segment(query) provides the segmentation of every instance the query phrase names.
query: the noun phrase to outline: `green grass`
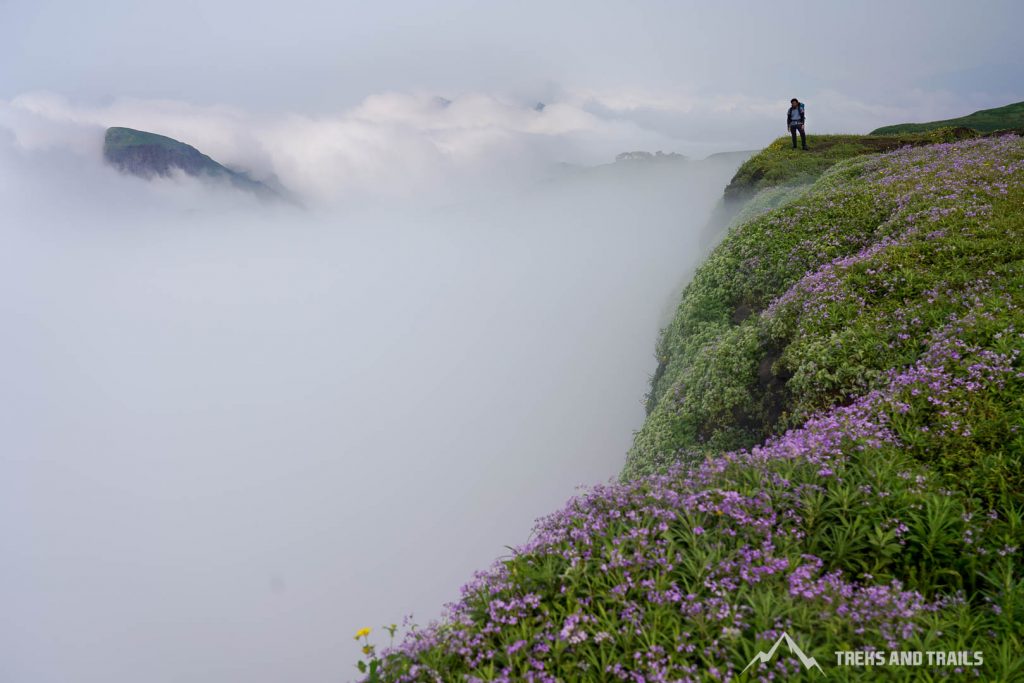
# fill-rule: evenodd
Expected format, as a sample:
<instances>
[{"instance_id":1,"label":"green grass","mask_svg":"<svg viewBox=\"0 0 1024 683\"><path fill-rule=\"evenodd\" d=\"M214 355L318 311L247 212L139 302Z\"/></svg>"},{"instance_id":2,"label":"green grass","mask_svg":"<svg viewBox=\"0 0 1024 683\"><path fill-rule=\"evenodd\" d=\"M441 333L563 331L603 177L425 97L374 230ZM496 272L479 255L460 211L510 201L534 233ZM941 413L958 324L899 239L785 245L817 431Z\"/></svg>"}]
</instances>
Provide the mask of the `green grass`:
<instances>
[{"instance_id":1,"label":"green grass","mask_svg":"<svg viewBox=\"0 0 1024 683\"><path fill-rule=\"evenodd\" d=\"M144 131L121 127L112 127L107 129L105 140L105 147L116 149L138 146L154 146L177 151L195 148L169 137Z\"/></svg>"},{"instance_id":2,"label":"green grass","mask_svg":"<svg viewBox=\"0 0 1024 683\"><path fill-rule=\"evenodd\" d=\"M874 190L864 172L878 163L875 157L861 157L841 163L822 176L812 188L783 196L803 198L733 228L696 274L684 292L675 317L661 335L656 352L659 362L647 400L648 419L636 436L625 470L630 477L674 460L681 451L697 455L751 446L793 425L847 394L868 389L884 370L908 359L898 353L881 352L872 345L881 343L870 330L889 329L892 311L879 309L877 316L848 320L831 312L833 327L821 336L809 336L806 330L783 329L778 321L767 321L757 314L804 276L832 260L848 256L876 242L898 226L902 198ZM1019 208L1010 203L1006 215L988 223L987 239L961 236L968 251L988 250L970 257L977 262L1019 256L1024 239ZM975 271L949 270L943 267L914 274L917 281L924 282L960 275L959 287L976 275ZM933 196L918 198L916 206L938 207ZM850 345L850 337L867 339L866 348ZM926 250L947 248L929 241ZM870 309L854 308L861 317Z\"/></svg>"},{"instance_id":3,"label":"green grass","mask_svg":"<svg viewBox=\"0 0 1024 683\"><path fill-rule=\"evenodd\" d=\"M833 165L840 161L858 156L894 150L907 145L919 145L950 141L972 136L973 132L963 129L946 129L896 137L872 135L807 135L809 150L793 149L790 137L781 137L742 164L725 190L725 199L748 199L762 189L773 187L798 185L812 182Z\"/></svg>"},{"instance_id":4,"label":"green grass","mask_svg":"<svg viewBox=\"0 0 1024 683\"><path fill-rule=\"evenodd\" d=\"M1013 129L1024 129L1024 101L997 108L977 111L969 115L953 119L923 123L908 123L885 126L872 131L871 135L892 135L924 132L942 128L959 127L965 127L984 132Z\"/></svg>"}]
</instances>

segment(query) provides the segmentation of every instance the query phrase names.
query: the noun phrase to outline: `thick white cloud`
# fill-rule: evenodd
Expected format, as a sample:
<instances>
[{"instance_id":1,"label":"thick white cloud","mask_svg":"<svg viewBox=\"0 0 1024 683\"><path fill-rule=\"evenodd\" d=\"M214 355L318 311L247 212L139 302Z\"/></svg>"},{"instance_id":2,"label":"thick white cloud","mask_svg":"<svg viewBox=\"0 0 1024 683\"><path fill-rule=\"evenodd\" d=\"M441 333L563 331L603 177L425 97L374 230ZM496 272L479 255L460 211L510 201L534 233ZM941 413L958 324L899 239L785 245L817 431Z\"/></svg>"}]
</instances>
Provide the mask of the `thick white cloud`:
<instances>
[{"instance_id":1,"label":"thick white cloud","mask_svg":"<svg viewBox=\"0 0 1024 683\"><path fill-rule=\"evenodd\" d=\"M98 157L104 127L118 125L162 133L191 144L224 163L249 170L257 176L276 175L284 185L312 203L349 202L356 198L426 198L441 204L469 191L484 192L489 186L535 177L556 162L600 164L622 151L638 149L674 151L698 157L722 150L758 148L780 134L788 93L779 100L739 94L706 96L691 92L642 88L576 88L559 89L540 112L521 98L470 91L448 99L424 92L388 92L371 94L351 108L328 114L291 113L267 114L224 105L199 105L181 101L120 98L104 104L87 104L50 92L26 92L0 104L0 127L9 129L22 149L66 148L86 156ZM861 132L887 123L961 114L984 105L984 96L964 99L943 91L914 90L886 102L865 102L833 89L797 94L807 102L810 132Z\"/></svg>"},{"instance_id":2,"label":"thick white cloud","mask_svg":"<svg viewBox=\"0 0 1024 683\"><path fill-rule=\"evenodd\" d=\"M375 93L351 109L329 116L294 113L277 116L260 115L225 106L200 106L183 102L124 98L105 105L83 105L53 93L39 92L20 95L0 105L0 126L10 128L22 149L65 147L83 154L97 154L102 128L119 125L157 132L185 141L226 164L246 168L258 175L276 174L287 187L314 200L328 201L358 194L410 196L429 191L443 191L458 183L461 191L494 175L506 179L519 173L535 175L539 167L563 160L591 162L609 160L613 154L639 144L671 146L671 138L647 131L631 122L603 119L574 104L553 103L543 110L474 92L450 101L432 95L409 93ZM597 150L580 142L601 140Z\"/></svg>"},{"instance_id":3,"label":"thick white cloud","mask_svg":"<svg viewBox=\"0 0 1024 683\"><path fill-rule=\"evenodd\" d=\"M473 573L528 536L531 520L560 506L577 485L614 477L640 421L657 329L672 306L672 293L702 254L704 223L739 159L689 163L614 164L495 193L485 201L451 176L454 168L499 170L519 139L560 140L565 135L529 132L530 115L482 98L450 116L398 96L383 126L364 112L338 120L296 116L268 122L235 113L144 103L110 105L139 127L162 120L185 140L234 126L306 141L293 160L352 183L393 182L409 192L435 181L465 201L436 210L389 201L384 208L267 205L186 177L156 183L118 174L76 143L80 134L98 135L111 110L77 108L53 98L26 98L5 107L0 139L0 309L6 327L0 339L0 558L0 681L14 683L322 682L352 679L356 628L401 620L408 611L427 622ZM297 182L301 177L282 161L282 143L269 136L260 152ZM422 168L406 170L400 151L411 149ZM222 158L242 148L224 143Z\"/></svg>"}]
</instances>

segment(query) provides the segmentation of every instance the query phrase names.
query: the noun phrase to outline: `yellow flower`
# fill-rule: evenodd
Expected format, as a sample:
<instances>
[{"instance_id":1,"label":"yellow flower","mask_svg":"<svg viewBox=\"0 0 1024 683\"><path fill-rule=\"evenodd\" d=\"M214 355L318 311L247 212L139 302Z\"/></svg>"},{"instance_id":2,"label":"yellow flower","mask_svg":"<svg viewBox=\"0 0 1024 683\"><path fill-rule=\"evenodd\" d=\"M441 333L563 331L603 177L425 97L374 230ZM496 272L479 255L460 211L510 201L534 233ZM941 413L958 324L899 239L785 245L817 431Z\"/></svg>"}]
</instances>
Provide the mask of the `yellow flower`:
<instances>
[{"instance_id":1,"label":"yellow flower","mask_svg":"<svg viewBox=\"0 0 1024 683\"><path fill-rule=\"evenodd\" d=\"M367 645L362 648L362 651L364 655L368 655L372 653L374 649L373 650L373 646Z\"/></svg>"},{"instance_id":2,"label":"yellow flower","mask_svg":"<svg viewBox=\"0 0 1024 683\"><path fill-rule=\"evenodd\" d=\"M371 632L371 628L365 627L360 629L356 633L354 638L357 640L360 638L363 638L369 636Z\"/></svg>"}]
</instances>

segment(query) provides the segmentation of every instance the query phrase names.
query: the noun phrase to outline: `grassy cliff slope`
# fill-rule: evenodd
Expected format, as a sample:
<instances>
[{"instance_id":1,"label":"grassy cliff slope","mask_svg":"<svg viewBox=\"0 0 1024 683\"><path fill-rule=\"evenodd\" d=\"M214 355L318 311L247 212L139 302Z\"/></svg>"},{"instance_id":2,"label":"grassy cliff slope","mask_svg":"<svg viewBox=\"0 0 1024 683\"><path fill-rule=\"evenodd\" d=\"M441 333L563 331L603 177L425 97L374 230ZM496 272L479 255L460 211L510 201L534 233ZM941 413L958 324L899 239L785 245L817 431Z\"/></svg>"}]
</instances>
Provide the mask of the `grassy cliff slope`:
<instances>
[{"instance_id":1,"label":"grassy cliff slope","mask_svg":"<svg viewBox=\"0 0 1024 683\"><path fill-rule=\"evenodd\" d=\"M768 651L784 631L823 667L831 681L934 680L962 674L987 682L1024 679L1024 397L1024 139L1011 135L916 147L840 161L795 200L734 227L689 284L659 349L663 364L652 412L636 440L622 483L595 488L539 522L533 539L476 577L443 620L412 632L400 646L378 653L366 635L364 671L375 681L697 681L734 679L758 651ZM835 650L984 651L984 663L912 667L838 667ZM785 647L770 662L753 665L750 680L819 680Z\"/></svg>"},{"instance_id":2,"label":"grassy cliff slope","mask_svg":"<svg viewBox=\"0 0 1024 683\"><path fill-rule=\"evenodd\" d=\"M953 119L924 123L906 123L882 127L872 131L871 135L886 135L918 133L942 128L955 127L965 127L984 132L1012 129L1024 129L1024 102L1020 102L1001 107L978 111L966 116Z\"/></svg>"}]
</instances>

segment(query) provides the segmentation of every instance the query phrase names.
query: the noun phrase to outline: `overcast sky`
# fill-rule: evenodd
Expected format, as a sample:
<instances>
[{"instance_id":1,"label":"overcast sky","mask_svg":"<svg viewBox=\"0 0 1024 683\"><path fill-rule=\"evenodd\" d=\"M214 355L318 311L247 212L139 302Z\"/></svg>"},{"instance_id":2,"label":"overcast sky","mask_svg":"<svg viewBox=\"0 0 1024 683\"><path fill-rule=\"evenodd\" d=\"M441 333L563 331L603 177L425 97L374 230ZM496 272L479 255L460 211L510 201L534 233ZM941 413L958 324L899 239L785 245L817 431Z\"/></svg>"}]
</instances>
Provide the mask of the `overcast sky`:
<instances>
[{"instance_id":1,"label":"overcast sky","mask_svg":"<svg viewBox=\"0 0 1024 683\"><path fill-rule=\"evenodd\" d=\"M191 107L193 112L233 112L236 135L242 117L308 117L327 123L346 120L372 96L489 98L507 108L530 107L539 101L558 106L538 134L548 137L548 155L557 160L588 161L615 148L659 147L695 155L723 149L757 148L783 131L781 110L793 95L807 102L810 131L865 131L888 123L946 117L1024 99L1024 57L1017 32L1024 21L1024 4L1015 1L833 2L791 4L771 2L466 2L228 1L190 0L168 3L109 0L100 3L0 0L0 100L9 104L20 96L60 96L68 109L106 112L108 107L145 107L156 121L155 112ZM442 125L461 131L472 128L522 132L523 124L479 106ZM408 102L394 98L369 116L401 116L408 134L437 129L437 119L411 118ZM555 138L577 140L582 131L608 145L557 145ZM118 123L116 115L93 116L106 126ZM247 162L240 150L220 152Z\"/></svg>"}]
</instances>

